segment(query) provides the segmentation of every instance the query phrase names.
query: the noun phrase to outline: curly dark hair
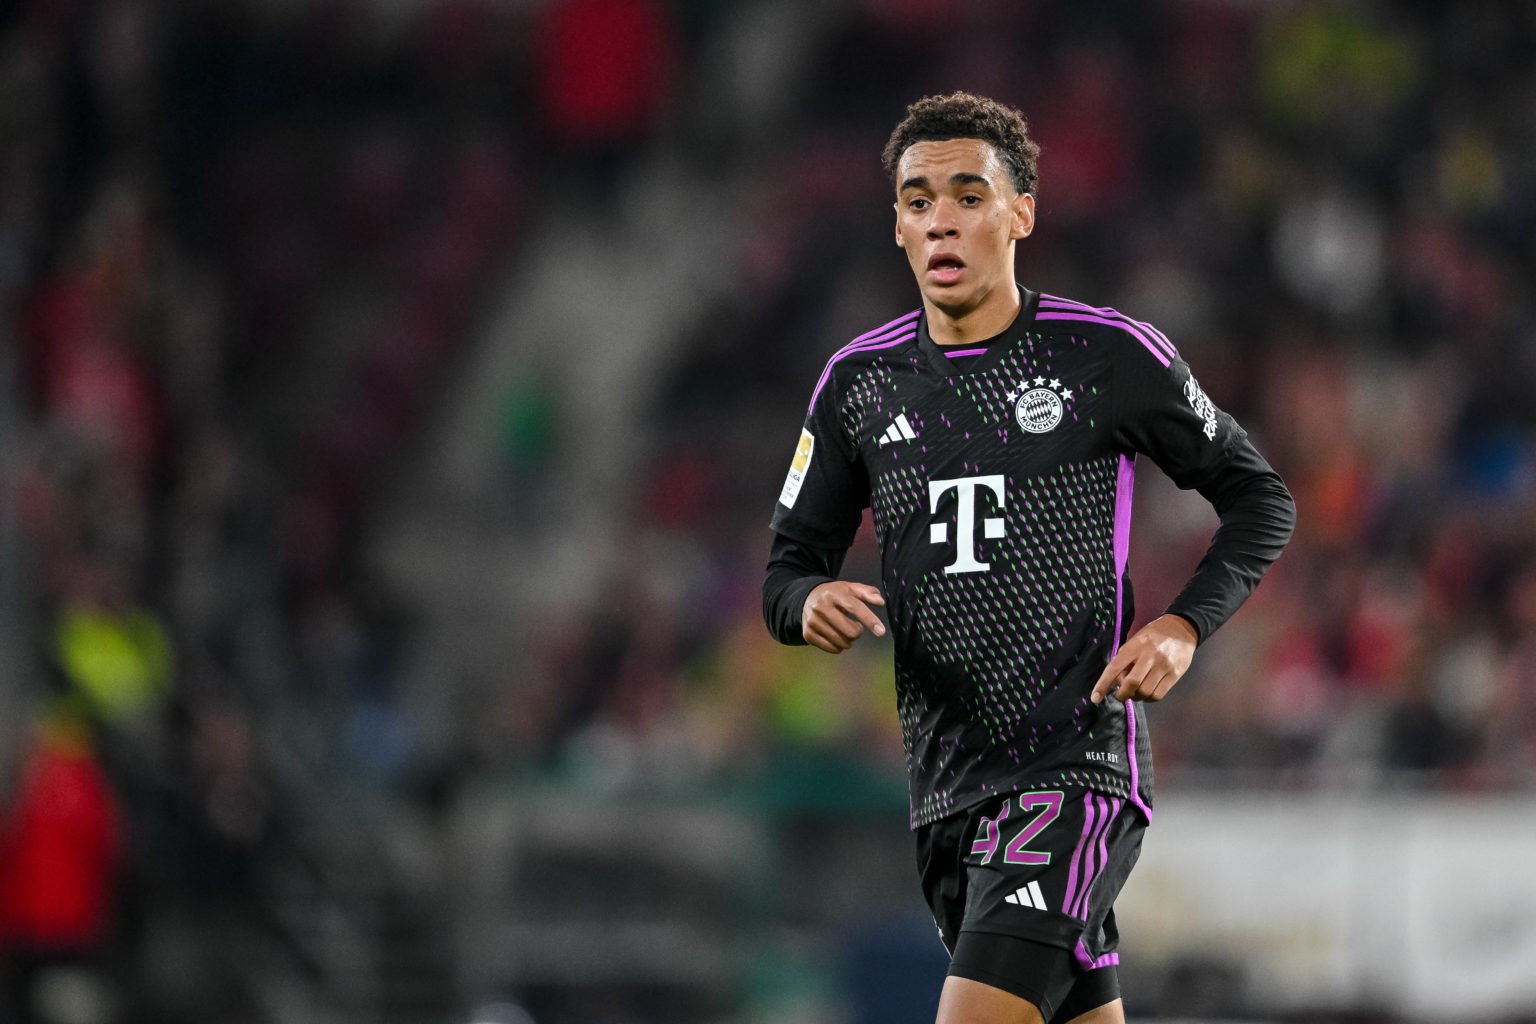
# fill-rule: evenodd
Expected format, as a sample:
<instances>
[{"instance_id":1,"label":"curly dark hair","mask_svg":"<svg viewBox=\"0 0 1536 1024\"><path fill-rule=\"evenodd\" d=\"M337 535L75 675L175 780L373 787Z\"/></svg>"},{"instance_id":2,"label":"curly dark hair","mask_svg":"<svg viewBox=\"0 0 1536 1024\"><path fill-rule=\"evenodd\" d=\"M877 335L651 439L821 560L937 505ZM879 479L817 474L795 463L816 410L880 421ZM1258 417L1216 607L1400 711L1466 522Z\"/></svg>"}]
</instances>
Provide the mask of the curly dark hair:
<instances>
[{"instance_id":1,"label":"curly dark hair","mask_svg":"<svg viewBox=\"0 0 1536 1024\"><path fill-rule=\"evenodd\" d=\"M886 171L894 186L897 165L902 154L915 142L976 138L991 144L1007 168L1013 184L1020 193L1037 194L1039 146L1029 138L1027 121L1019 111L988 98L965 92L956 92L946 95L924 97L908 106L906 117L893 131L881 155Z\"/></svg>"}]
</instances>

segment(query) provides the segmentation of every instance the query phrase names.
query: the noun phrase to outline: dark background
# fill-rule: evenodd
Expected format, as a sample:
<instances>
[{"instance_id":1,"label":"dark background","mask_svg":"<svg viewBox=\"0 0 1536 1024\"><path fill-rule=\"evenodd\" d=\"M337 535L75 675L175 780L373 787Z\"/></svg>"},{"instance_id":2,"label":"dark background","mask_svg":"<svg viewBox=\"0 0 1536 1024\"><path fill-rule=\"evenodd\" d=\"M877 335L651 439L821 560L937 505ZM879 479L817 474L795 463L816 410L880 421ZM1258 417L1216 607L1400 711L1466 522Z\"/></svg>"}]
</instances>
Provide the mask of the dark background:
<instances>
[{"instance_id":1,"label":"dark background","mask_svg":"<svg viewBox=\"0 0 1536 1024\"><path fill-rule=\"evenodd\" d=\"M1529 804L1536 782L1536 451L1536 201L1536 7L1526 3L489 0L13 0L0 4L0 919L7 1020L64 1024L481 1021L596 1024L928 1021L943 966L912 872L887 648L871 639L840 659L776 647L761 629L758 592L771 512L815 375L843 341L916 305L877 156L908 101L962 87L1020 106L1043 148L1038 231L1019 248L1021 281L1156 322L1189 359L1209 395L1242 422L1297 496L1300 529L1280 564L1152 720L1165 799L1403 801L1431 832L1462 810ZM1357 976L1277 1002L1262 979L1270 948L1184 949L1177 934L1126 950L1129 1012L1135 1019L1530 1020L1518 980L1463 1017ZM1131 562L1143 622L1172 598L1215 526L1206 506L1142 467ZM866 539L848 571L873 578Z\"/></svg>"}]
</instances>

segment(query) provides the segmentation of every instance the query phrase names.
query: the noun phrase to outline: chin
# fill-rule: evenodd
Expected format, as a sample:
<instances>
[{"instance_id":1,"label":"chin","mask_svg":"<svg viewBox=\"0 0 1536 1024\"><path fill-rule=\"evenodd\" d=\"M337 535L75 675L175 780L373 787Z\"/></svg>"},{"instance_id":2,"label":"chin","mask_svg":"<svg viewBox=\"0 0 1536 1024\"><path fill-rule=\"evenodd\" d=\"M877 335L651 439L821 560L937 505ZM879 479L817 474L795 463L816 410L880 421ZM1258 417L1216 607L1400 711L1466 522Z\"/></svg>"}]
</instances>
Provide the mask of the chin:
<instances>
[{"instance_id":1,"label":"chin","mask_svg":"<svg viewBox=\"0 0 1536 1024\"><path fill-rule=\"evenodd\" d=\"M920 289L925 299L936 307L952 315L967 312L978 303L978 295L973 287L961 286L931 287Z\"/></svg>"}]
</instances>

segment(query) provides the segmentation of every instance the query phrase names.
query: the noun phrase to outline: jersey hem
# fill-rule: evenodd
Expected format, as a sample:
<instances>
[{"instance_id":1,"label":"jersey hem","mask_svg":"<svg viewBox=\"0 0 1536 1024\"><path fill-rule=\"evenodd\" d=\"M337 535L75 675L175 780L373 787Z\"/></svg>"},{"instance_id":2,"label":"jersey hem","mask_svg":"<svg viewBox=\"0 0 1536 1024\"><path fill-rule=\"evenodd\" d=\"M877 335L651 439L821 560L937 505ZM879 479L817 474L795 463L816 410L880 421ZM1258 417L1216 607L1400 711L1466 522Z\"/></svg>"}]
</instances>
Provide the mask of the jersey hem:
<instances>
[{"instance_id":1,"label":"jersey hem","mask_svg":"<svg viewBox=\"0 0 1536 1024\"><path fill-rule=\"evenodd\" d=\"M909 828L912 832L950 818L968 815L978 806L995 799L1042 787L1059 788L1075 787L1103 795L1131 801L1132 791L1129 777L1097 775L1082 776L1078 769L1069 768L1058 771L1024 778L994 792L978 794L941 813L920 814L915 812L911 815ZM1152 805L1152 793L1138 793L1136 803L1144 803L1149 809ZM1065 773L1072 773L1076 777L1064 778Z\"/></svg>"}]
</instances>

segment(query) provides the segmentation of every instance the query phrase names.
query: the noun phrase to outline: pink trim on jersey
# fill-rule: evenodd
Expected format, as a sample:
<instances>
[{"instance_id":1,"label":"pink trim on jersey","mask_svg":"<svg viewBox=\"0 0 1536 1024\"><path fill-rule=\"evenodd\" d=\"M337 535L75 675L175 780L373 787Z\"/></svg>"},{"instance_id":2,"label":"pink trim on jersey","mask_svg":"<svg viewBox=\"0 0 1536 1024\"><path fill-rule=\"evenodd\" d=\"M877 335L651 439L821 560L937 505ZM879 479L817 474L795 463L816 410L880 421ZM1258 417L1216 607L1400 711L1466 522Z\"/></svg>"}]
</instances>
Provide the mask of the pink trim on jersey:
<instances>
[{"instance_id":1,"label":"pink trim on jersey","mask_svg":"<svg viewBox=\"0 0 1536 1024\"><path fill-rule=\"evenodd\" d=\"M1130 801L1143 815L1147 823L1151 823L1153 816L1152 808L1144 802L1139 792L1139 772L1136 742L1136 719L1133 701L1127 700L1124 704L1126 716L1127 754L1130 771Z\"/></svg>"},{"instance_id":2,"label":"pink trim on jersey","mask_svg":"<svg viewBox=\"0 0 1536 1024\"><path fill-rule=\"evenodd\" d=\"M1110 655L1111 659L1117 653L1122 632L1123 594L1124 578L1127 567L1135 476L1134 457L1121 454L1118 464L1113 529L1112 549L1115 578L1115 616Z\"/></svg>"},{"instance_id":3,"label":"pink trim on jersey","mask_svg":"<svg viewBox=\"0 0 1536 1024\"><path fill-rule=\"evenodd\" d=\"M854 352L886 348L915 336L915 320L922 312L919 308L887 324L857 337L837 351L828 361L816 385L808 408L814 408L817 397L829 378L836 363ZM886 344L880 344L894 335L910 331L910 335Z\"/></svg>"},{"instance_id":4,"label":"pink trim on jersey","mask_svg":"<svg viewBox=\"0 0 1536 1024\"><path fill-rule=\"evenodd\" d=\"M943 350L943 354L948 358L955 358L982 354L989 350L984 346L975 348L951 351L940 346Z\"/></svg>"},{"instance_id":5,"label":"pink trim on jersey","mask_svg":"<svg viewBox=\"0 0 1536 1024\"><path fill-rule=\"evenodd\" d=\"M1128 561L1130 526L1135 478L1134 457L1121 454L1118 467L1113 542L1113 553L1115 577L1115 624L1110 655L1112 659L1119 649L1122 626L1124 577ZM1126 713L1127 753L1130 775L1130 802L1141 811L1148 823L1152 821L1152 810L1142 799L1139 792L1139 770L1136 752L1136 719L1132 702L1128 700L1124 705Z\"/></svg>"},{"instance_id":6,"label":"pink trim on jersey","mask_svg":"<svg viewBox=\"0 0 1536 1024\"><path fill-rule=\"evenodd\" d=\"M820 392L828 380L836 363L852 354L878 350L893 347L904 343L916 337L916 331L910 330L888 341L889 335L872 339L856 348L846 349L833 357L828 364L815 388L807 412L813 409Z\"/></svg>"},{"instance_id":7,"label":"pink trim on jersey","mask_svg":"<svg viewBox=\"0 0 1536 1024\"><path fill-rule=\"evenodd\" d=\"M1078 963L1084 971L1110 966L1118 966L1120 959L1117 952L1113 952L1105 954L1096 959L1090 955L1084 942L1080 939L1074 950L1074 955Z\"/></svg>"},{"instance_id":8,"label":"pink trim on jersey","mask_svg":"<svg viewBox=\"0 0 1536 1024\"><path fill-rule=\"evenodd\" d=\"M1147 321L1140 321L1111 307L1094 307L1079 301L1057 296L1042 296L1042 302L1047 305L1063 308L1073 308L1079 311L1093 313L1123 320L1146 332L1163 347L1166 353L1173 358L1178 358L1178 352L1169 339L1156 327Z\"/></svg>"},{"instance_id":9,"label":"pink trim on jersey","mask_svg":"<svg viewBox=\"0 0 1536 1024\"><path fill-rule=\"evenodd\" d=\"M857 336L844 346L845 349L862 341L870 339L878 334L882 334L915 319L923 311L919 308L904 314L881 326Z\"/></svg>"},{"instance_id":10,"label":"pink trim on jersey","mask_svg":"<svg viewBox=\"0 0 1536 1024\"><path fill-rule=\"evenodd\" d=\"M1171 366L1171 359L1167 356L1148 338L1124 321L1119 321L1100 316L1081 313L1055 312L1040 311L1035 316L1036 321L1052 320L1088 322L1104 326L1118 327L1135 337L1165 367Z\"/></svg>"},{"instance_id":11,"label":"pink trim on jersey","mask_svg":"<svg viewBox=\"0 0 1536 1024\"><path fill-rule=\"evenodd\" d=\"M1138 320L1110 307L1093 307L1088 304L1058 296L1042 295L1040 305L1061 309L1068 309L1123 320L1129 327L1143 331L1159 344L1170 358L1178 358L1178 352L1169 339L1158 329L1150 323Z\"/></svg>"}]
</instances>

